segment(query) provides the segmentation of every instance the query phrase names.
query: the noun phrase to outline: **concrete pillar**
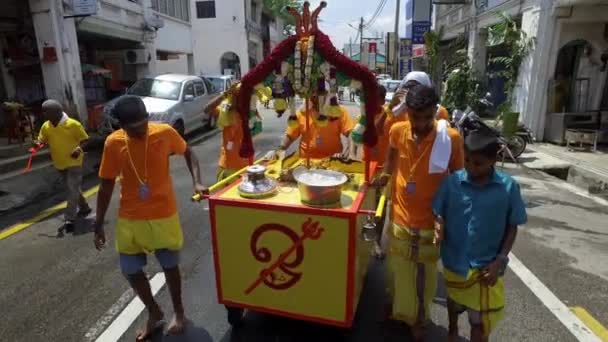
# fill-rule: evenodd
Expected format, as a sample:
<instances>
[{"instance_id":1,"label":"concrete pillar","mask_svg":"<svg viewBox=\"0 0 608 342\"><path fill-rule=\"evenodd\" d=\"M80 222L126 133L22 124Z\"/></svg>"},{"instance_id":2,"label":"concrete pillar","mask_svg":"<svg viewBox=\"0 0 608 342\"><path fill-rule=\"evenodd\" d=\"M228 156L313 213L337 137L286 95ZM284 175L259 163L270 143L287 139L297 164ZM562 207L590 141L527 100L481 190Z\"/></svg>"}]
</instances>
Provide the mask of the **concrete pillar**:
<instances>
[{"instance_id":1,"label":"concrete pillar","mask_svg":"<svg viewBox=\"0 0 608 342\"><path fill-rule=\"evenodd\" d=\"M138 79L149 77L153 77L157 75L157 70L156 66L157 62L156 53L156 48L154 42L143 42L140 48L146 50L147 58L149 63L143 64L139 64L135 65L136 69L136 74Z\"/></svg>"},{"instance_id":2,"label":"concrete pillar","mask_svg":"<svg viewBox=\"0 0 608 342\"><path fill-rule=\"evenodd\" d=\"M488 32L486 28L479 28L476 22L471 25L471 29L469 33L468 48L468 56L471 63L471 68L474 74L480 77L485 74L487 60L487 42Z\"/></svg>"},{"instance_id":3,"label":"concrete pillar","mask_svg":"<svg viewBox=\"0 0 608 342\"><path fill-rule=\"evenodd\" d=\"M157 75L157 60L156 55L157 53L155 41L155 33L145 32L141 44L140 49L145 49L148 57L148 64L136 64L136 74L138 79L149 77L153 77ZM141 4L143 8L143 13L144 17L150 17L152 14L152 7L151 0L142 0Z\"/></svg>"},{"instance_id":4,"label":"concrete pillar","mask_svg":"<svg viewBox=\"0 0 608 342\"><path fill-rule=\"evenodd\" d=\"M0 94L0 96L5 95L8 99L15 97L16 93L16 87L14 79L9 73L8 69L4 63L4 57L2 54L0 62L0 75L1 81L4 87L4 94ZM7 45L6 40L3 36L0 36L0 55Z\"/></svg>"},{"instance_id":5,"label":"concrete pillar","mask_svg":"<svg viewBox=\"0 0 608 342\"><path fill-rule=\"evenodd\" d=\"M529 57L531 60L528 74L529 78L528 94L523 93L519 96L526 96L527 100L522 111L522 122L531 129L539 141L543 140L546 117L547 101L547 92L549 81L553 78L559 47L558 41L561 34L562 27L557 23L557 18L553 16L551 10L553 5L552 0L541 0L539 4L538 13L538 27L536 33L535 46Z\"/></svg>"},{"instance_id":6,"label":"concrete pillar","mask_svg":"<svg viewBox=\"0 0 608 342\"><path fill-rule=\"evenodd\" d=\"M39 53L41 57L41 66L47 98L55 99L63 103L66 111L72 115L77 115L86 127L87 112L79 52L74 19L63 19L63 1L47 0L29 0L30 7ZM42 60L45 47L54 49L57 57L56 61L46 62Z\"/></svg>"},{"instance_id":7,"label":"concrete pillar","mask_svg":"<svg viewBox=\"0 0 608 342\"><path fill-rule=\"evenodd\" d=\"M196 75L195 65L194 60L194 55L192 54L187 54L187 71L189 75Z\"/></svg>"}]
</instances>

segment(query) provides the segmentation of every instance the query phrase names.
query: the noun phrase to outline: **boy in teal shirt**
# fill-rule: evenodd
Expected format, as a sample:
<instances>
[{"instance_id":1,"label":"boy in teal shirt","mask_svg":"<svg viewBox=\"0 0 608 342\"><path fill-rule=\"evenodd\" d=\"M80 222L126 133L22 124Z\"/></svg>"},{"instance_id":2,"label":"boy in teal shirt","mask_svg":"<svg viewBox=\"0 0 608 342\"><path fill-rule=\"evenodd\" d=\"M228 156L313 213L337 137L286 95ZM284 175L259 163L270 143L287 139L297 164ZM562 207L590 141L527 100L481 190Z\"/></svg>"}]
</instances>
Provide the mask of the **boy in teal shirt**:
<instances>
[{"instance_id":1,"label":"boy in teal shirt","mask_svg":"<svg viewBox=\"0 0 608 342\"><path fill-rule=\"evenodd\" d=\"M456 341L458 337L458 314L467 311L471 328L471 342L487 341L491 331L502 318L504 307L504 288L503 277L508 261L508 257L517 235L517 226L524 224L528 220L518 183L507 174L495 170L496 159L500 146L494 133L486 130L479 130L470 133L465 140L465 169L454 173L445 179L434 200L433 209L436 218L435 231L435 243L441 242L441 256L444 267L444 276L448 295L449 341Z\"/></svg>"}]
</instances>

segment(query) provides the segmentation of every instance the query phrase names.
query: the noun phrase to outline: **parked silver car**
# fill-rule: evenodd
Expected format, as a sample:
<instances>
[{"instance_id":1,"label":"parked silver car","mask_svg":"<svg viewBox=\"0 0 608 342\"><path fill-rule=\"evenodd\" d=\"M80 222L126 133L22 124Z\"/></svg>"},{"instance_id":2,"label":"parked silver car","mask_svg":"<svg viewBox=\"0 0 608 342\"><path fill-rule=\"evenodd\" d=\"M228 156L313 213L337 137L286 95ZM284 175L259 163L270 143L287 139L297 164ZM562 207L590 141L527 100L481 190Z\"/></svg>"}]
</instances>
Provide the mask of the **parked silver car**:
<instances>
[{"instance_id":1,"label":"parked silver car","mask_svg":"<svg viewBox=\"0 0 608 342\"><path fill-rule=\"evenodd\" d=\"M139 80L127 90L126 94L140 96L144 103L152 121L167 123L176 129L180 134L184 135L198 128L210 124L210 118L204 113L203 109L214 96L211 90L211 83L198 76L194 76L175 74L165 74L152 78L145 78ZM118 98L107 103L104 109L104 117L111 120L111 111Z\"/></svg>"},{"instance_id":2,"label":"parked silver car","mask_svg":"<svg viewBox=\"0 0 608 342\"><path fill-rule=\"evenodd\" d=\"M399 88L401 81L399 80L385 80L379 83L385 87L387 91L385 99L385 101L390 102L393 98L395 93Z\"/></svg>"},{"instance_id":3,"label":"parked silver car","mask_svg":"<svg viewBox=\"0 0 608 342\"><path fill-rule=\"evenodd\" d=\"M232 84L236 82L235 76L229 75L204 75L203 78L208 80L212 83L214 90L213 88L212 92L222 93L226 91L230 88Z\"/></svg>"}]
</instances>

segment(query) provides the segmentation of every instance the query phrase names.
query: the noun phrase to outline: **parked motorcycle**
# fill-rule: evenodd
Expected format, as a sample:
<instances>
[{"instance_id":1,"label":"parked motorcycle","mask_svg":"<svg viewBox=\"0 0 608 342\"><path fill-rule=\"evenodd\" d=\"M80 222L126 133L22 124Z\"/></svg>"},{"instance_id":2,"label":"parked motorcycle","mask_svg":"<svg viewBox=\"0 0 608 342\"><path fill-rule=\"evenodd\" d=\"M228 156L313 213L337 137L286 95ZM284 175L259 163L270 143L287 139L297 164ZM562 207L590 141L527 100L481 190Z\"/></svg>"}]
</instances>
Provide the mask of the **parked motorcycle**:
<instances>
[{"instance_id":1,"label":"parked motorcycle","mask_svg":"<svg viewBox=\"0 0 608 342\"><path fill-rule=\"evenodd\" d=\"M454 124L465 139L471 131L478 130L487 130L495 135L502 146L500 153L503 157L509 157L515 161L525 150L528 143L532 143L533 139L531 132L522 125L516 134L509 138L503 136L500 130L485 123L481 119L471 108L467 108L464 112L455 111L453 116L455 120Z\"/></svg>"}]
</instances>

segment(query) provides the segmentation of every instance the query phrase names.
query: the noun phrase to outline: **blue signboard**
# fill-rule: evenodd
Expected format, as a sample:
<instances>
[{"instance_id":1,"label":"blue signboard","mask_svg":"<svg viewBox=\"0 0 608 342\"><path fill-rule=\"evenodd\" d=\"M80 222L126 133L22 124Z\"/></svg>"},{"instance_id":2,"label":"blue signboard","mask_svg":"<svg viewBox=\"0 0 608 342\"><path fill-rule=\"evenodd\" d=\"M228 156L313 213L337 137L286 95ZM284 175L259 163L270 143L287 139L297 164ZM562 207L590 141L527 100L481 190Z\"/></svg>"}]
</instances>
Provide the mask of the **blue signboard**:
<instances>
[{"instance_id":1,"label":"blue signboard","mask_svg":"<svg viewBox=\"0 0 608 342\"><path fill-rule=\"evenodd\" d=\"M429 31L430 31L431 26L431 22L429 21L414 21L412 27L412 44L424 44L424 34Z\"/></svg>"},{"instance_id":2,"label":"blue signboard","mask_svg":"<svg viewBox=\"0 0 608 342\"><path fill-rule=\"evenodd\" d=\"M403 79L408 73L412 71L412 60L409 58L405 59L400 60L400 79Z\"/></svg>"},{"instance_id":3,"label":"blue signboard","mask_svg":"<svg viewBox=\"0 0 608 342\"><path fill-rule=\"evenodd\" d=\"M412 53L412 44L411 39L405 38L401 38L400 41L400 55L399 53L400 58L407 58L411 57Z\"/></svg>"}]
</instances>

